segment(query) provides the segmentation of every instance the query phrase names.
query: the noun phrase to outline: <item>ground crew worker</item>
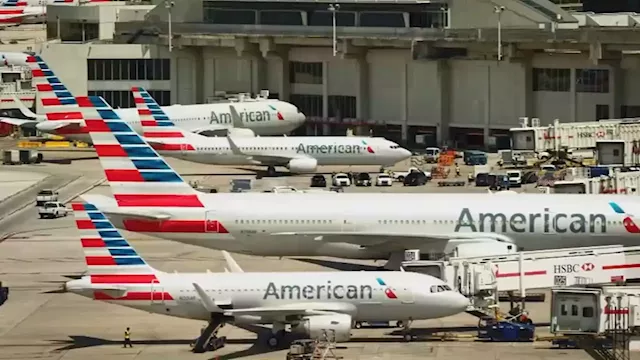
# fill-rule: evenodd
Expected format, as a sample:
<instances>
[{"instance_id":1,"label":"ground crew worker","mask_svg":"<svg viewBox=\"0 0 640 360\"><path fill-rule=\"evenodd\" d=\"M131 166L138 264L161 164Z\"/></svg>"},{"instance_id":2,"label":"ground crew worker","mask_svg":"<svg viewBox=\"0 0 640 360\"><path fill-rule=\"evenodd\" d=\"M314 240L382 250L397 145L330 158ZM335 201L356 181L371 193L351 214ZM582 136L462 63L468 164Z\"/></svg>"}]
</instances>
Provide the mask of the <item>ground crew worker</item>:
<instances>
[{"instance_id":1,"label":"ground crew worker","mask_svg":"<svg viewBox=\"0 0 640 360\"><path fill-rule=\"evenodd\" d=\"M459 177L460 175L460 168L458 164L456 163L455 162L455 167L456 177Z\"/></svg>"},{"instance_id":2,"label":"ground crew worker","mask_svg":"<svg viewBox=\"0 0 640 360\"><path fill-rule=\"evenodd\" d=\"M124 333L124 343L123 347L126 348L127 346L127 345L132 348L131 337L130 339L131 334L130 329L131 328L127 327Z\"/></svg>"}]
</instances>

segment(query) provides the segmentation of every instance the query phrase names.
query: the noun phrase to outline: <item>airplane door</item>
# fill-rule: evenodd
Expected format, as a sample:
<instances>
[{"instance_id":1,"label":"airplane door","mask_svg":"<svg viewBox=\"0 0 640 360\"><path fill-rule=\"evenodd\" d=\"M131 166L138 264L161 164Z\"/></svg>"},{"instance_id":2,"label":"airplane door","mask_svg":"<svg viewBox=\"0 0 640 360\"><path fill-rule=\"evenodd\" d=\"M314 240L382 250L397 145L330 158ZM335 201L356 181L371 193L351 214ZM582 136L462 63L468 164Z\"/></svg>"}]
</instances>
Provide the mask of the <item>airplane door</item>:
<instances>
[{"instance_id":1,"label":"airplane door","mask_svg":"<svg viewBox=\"0 0 640 360\"><path fill-rule=\"evenodd\" d=\"M220 233L221 227L220 223L217 218L217 213L214 211L206 211L205 216L205 232L210 233Z\"/></svg>"},{"instance_id":2,"label":"airplane door","mask_svg":"<svg viewBox=\"0 0 640 360\"><path fill-rule=\"evenodd\" d=\"M158 280L153 280L151 284L151 304L164 304L164 291L163 287L159 284Z\"/></svg>"},{"instance_id":3,"label":"airplane door","mask_svg":"<svg viewBox=\"0 0 640 360\"><path fill-rule=\"evenodd\" d=\"M354 221L347 219L343 219L342 228L342 232L352 232L356 230L356 225Z\"/></svg>"},{"instance_id":4,"label":"airplane door","mask_svg":"<svg viewBox=\"0 0 640 360\"><path fill-rule=\"evenodd\" d=\"M398 293L398 297L403 304L413 304L415 301L413 293L413 291L409 288L406 289L406 291L404 287L397 290Z\"/></svg>"},{"instance_id":5,"label":"airplane door","mask_svg":"<svg viewBox=\"0 0 640 360\"><path fill-rule=\"evenodd\" d=\"M189 144L180 144L181 155L186 155L188 150L189 150Z\"/></svg>"}]
</instances>

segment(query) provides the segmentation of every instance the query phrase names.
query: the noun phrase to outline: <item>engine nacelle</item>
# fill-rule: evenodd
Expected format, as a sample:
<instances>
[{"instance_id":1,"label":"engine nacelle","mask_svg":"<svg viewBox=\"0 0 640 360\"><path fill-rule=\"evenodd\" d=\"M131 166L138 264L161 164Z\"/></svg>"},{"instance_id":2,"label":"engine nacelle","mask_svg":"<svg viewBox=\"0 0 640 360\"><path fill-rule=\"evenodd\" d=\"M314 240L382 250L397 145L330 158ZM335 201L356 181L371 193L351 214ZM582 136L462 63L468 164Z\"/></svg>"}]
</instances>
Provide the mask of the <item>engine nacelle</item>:
<instances>
[{"instance_id":1,"label":"engine nacelle","mask_svg":"<svg viewBox=\"0 0 640 360\"><path fill-rule=\"evenodd\" d=\"M296 333L303 334L312 339L324 340L325 331L329 339L338 342L346 342L350 340L352 325L352 316L345 314L336 314L334 315L325 315L311 316L304 318L299 323L291 325L291 331ZM331 338L335 336L335 339Z\"/></svg>"},{"instance_id":2,"label":"engine nacelle","mask_svg":"<svg viewBox=\"0 0 640 360\"><path fill-rule=\"evenodd\" d=\"M317 167L317 160L312 158L294 158L288 163L287 167L291 172L298 173L303 173L314 172Z\"/></svg>"}]
</instances>

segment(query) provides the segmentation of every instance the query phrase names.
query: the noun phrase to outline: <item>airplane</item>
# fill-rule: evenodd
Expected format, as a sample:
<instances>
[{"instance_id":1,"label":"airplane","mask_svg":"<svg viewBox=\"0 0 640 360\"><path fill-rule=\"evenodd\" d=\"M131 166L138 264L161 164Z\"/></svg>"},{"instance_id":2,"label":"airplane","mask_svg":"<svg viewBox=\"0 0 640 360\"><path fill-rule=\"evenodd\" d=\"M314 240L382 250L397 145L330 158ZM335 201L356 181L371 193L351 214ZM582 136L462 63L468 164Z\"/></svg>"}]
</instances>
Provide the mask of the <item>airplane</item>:
<instances>
[{"instance_id":1,"label":"airplane","mask_svg":"<svg viewBox=\"0 0 640 360\"><path fill-rule=\"evenodd\" d=\"M42 6L58 4L71 4L78 3L78 0L5 0L0 2L0 7L13 7L36 6ZM86 2L92 2L91 0Z\"/></svg>"},{"instance_id":2,"label":"airplane","mask_svg":"<svg viewBox=\"0 0 640 360\"><path fill-rule=\"evenodd\" d=\"M198 163L224 165L266 165L269 177L276 174L276 166L283 166L295 173L306 173L316 171L318 165L391 165L411 157L411 152L390 141L380 137L365 137L353 136L331 137L304 136L288 137L246 137L234 139L229 133L226 137L208 137L182 130L173 124L148 92L140 87L133 87L132 91L139 115L143 125L143 135L146 141L161 154ZM234 106L230 106L230 112L235 120L240 118Z\"/></svg>"},{"instance_id":3,"label":"airplane","mask_svg":"<svg viewBox=\"0 0 640 360\"><path fill-rule=\"evenodd\" d=\"M263 99L249 99L238 102L186 105L174 105L161 108L182 129L194 132L202 132L224 130L242 136L267 135L281 135L289 132L300 126L305 121L305 117L296 106L279 100ZM33 84L37 91L44 109L45 115L35 114L14 98L23 114L31 119L27 120L2 117L0 121L19 126L34 126L42 132L63 136L72 140L90 142L83 119L77 117L79 113L69 114L64 119L58 115L60 107L74 109L81 107L68 89L61 82L40 56L29 56L25 60L32 70ZM142 125L136 108L116 109L117 114L137 131L142 134ZM230 104L241 111L241 119L234 122L230 114Z\"/></svg>"},{"instance_id":4,"label":"airplane","mask_svg":"<svg viewBox=\"0 0 640 360\"><path fill-rule=\"evenodd\" d=\"M194 347L199 348L225 324L273 324L272 336L267 340L270 347L277 347L284 338L286 324L291 325L291 331L319 340L324 332L335 332L335 341L349 342L354 322L393 321L400 320L408 331L413 320L439 318L454 315L466 310L469 300L449 287L444 281L428 275L413 272L395 271L365 272L244 272L228 253L222 252L229 265L225 273L168 273L157 270L146 262L94 204L78 202L72 205L88 270L82 278L69 281L63 284L62 292L70 292L94 299L155 313L184 318L209 321L209 325ZM406 330L405 339L411 340L410 334Z\"/></svg>"},{"instance_id":5,"label":"airplane","mask_svg":"<svg viewBox=\"0 0 640 360\"><path fill-rule=\"evenodd\" d=\"M114 197L86 194L83 198L101 209L118 228L193 245L245 254L265 256L324 256L359 259L389 259L390 267L404 260L404 250L413 249L439 254L452 252L456 247L468 244L475 247L483 245L488 249L510 246L522 250L534 250L603 245L636 245L640 236L640 230L633 215L640 210L640 202L636 197L615 195L549 194L513 194L461 193L457 194L407 193L228 193L206 194L193 189L164 161L162 157L113 112L101 98L92 98L95 108L83 108L83 116L92 119L89 131Z\"/></svg>"},{"instance_id":6,"label":"airplane","mask_svg":"<svg viewBox=\"0 0 640 360\"><path fill-rule=\"evenodd\" d=\"M29 55L28 53L18 52L0 52L0 56L2 60L4 66L12 66L10 65L19 66L28 66L27 59Z\"/></svg>"}]
</instances>

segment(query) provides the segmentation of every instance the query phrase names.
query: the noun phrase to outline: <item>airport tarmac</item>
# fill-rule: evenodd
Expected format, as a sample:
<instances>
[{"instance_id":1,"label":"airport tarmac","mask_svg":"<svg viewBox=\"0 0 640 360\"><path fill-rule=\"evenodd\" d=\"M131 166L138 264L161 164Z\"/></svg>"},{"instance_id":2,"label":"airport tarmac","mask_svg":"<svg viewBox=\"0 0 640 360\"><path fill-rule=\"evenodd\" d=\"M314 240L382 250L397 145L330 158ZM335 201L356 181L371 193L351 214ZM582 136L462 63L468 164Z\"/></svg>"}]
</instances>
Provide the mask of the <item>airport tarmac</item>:
<instances>
[{"instance_id":1,"label":"airport tarmac","mask_svg":"<svg viewBox=\"0 0 640 360\"><path fill-rule=\"evenodd\" d=\"M58 289L66 279L63 275L79 275L86 269L72 216L55 219L39 219L33 206L15 213L7 219L0 219L0 233L5 233L7 238L0 237L0 281L10 288L9 299L0 309L0 359L174 359L178 358L201 359L231 359L236 358L259 359L284 359L285 350L263 353L264 346L253 346L256 334L231 326L224 327L219 334L228 337L228 346L214 353L191 354L188 345L199 333L202 322L161 316L91 300L72 294L46 294L42 292ZM391 334L395 329L353 329L354 340L336 351L345 359L416 359L421 358L460 359L472 357L476 359L543 359L561 356L565 359L588 359L584 351L551 349L548 342L512 344L480 343L471 340L452 342L426 339L408 343ZM218 251L123 232L136 248L153 266L165 271L223 271L225 261ZM41 172L50 176L71 179L60 187L60 197L64 202L89 189L93 193L109 193L108 186L99 186L103 175L97 159L75 161L70 165L43 164L14 167L8 171ZM195 180L220 187L219 191L228 191L230 179L238 177L256 178L250 171L195 164L174 160L168 160L189 181ZM245 271L335 271L308 262L292 259L262 258L240 255L233 255ZM473 334L478 320L467 313L447 318L415 322L413 327L418 334L442 333ZM308 187L309 176L255 180L267 188L275 181L282 182L274 185L287 185L303 188ZM534 322L549 323L548 304L531 303L528 307ZM131 327L134 349L122 349L121 342L125 327ZM437 186L406 188L396 184L387 191L438 191ZM346 191L379 191L375 188L351 188ZM456 192L470 191L473 187L447 189ZM326 173L348 169L321 169ZM373 167L353 171L377 171ZM540 328L537 335L543 335L547 330ZM397 165L396 169L407 169L406 165Z\"/></svg>"}]
</instances>

